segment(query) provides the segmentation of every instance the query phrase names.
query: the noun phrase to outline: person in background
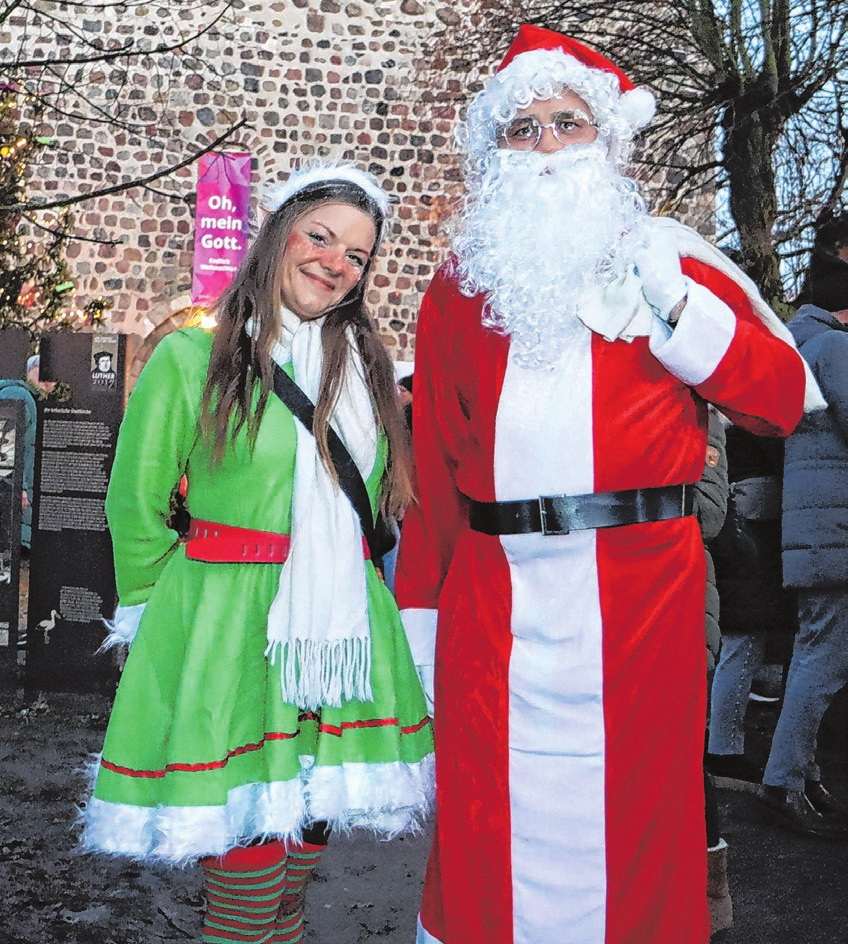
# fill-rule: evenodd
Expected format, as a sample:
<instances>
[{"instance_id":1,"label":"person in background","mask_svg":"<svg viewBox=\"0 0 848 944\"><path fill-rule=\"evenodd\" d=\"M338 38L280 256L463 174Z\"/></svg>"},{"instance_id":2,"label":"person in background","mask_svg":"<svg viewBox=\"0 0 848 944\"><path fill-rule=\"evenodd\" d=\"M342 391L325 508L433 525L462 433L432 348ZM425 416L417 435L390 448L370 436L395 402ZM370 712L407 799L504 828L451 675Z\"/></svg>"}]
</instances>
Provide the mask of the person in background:
<instances>
[{"instance_id":1,"label":"person in background","mask_svg":"<svg viewBox=\"0 0 848 944\"><path fill-rule=\"evenodd\" d=\"M37 401L51 393L55 387L55 382L40 381L40 356L36 353L26 361L26 380L0 380L0 399L21 401L24 406L24 424L22 441L24 457L23 466L21 505L22 506L21 545L26 554L31 547L35 452L37 423Z\"/></svg>"},{"instance_id":2,"label":"person in background","mask_svg":"<svg viewBox=\"0 0 848 944\"><path fill-rule=\"evenodd\" d=\"M398 544L401 532L403 512L388 522L395 539L395 546L384 555L382 560L386 585L394 593L394 580L398 549ZM410 373L399 380L397 386L398 398L403 411L404 419L411 439L412 432L413 374Z\"/></svg>"},{"instance_id":3,"label":"person in background","mask_svg":"<svg viewBox=\"0 0 848 944\"><path fill-rule=\"evenodd\" d=\"M106 500L120 601L112 641L132 641L83 819L83 848L151 861L201 864L207 888L203 942L297 942L303 937L303 889L333 829L362 828L384 837L417 828L428 811L432 791L433 743L427 709L394 599L375 572L361 518L341 484L360 477L372 519L379 505L394 513L411 499L406 437L391 365L362 298L388 213L388 199L373 177L351 166L317 164L270 191L261 232L217 306L217 327L176 331L158 344L129 399ZM185 545L168 525L170 495L184 474L189 481L186 502L192 521ZM316 405L311 430L292 414L283 373ZM337 466L336 435L356 472Z\"/></svg>"},{"instance_id":4,"label":"person in background","mask_svg":"<svg viewBox=\"0 0 848 944\"><path fill-rule=\"evenodd\" d=\"M701 478L695 487L694 511L705 545L706 587L705 625L707 649L707 685L718 656L721 643L719 594L717 590L715 569L708 545L721 530L726 514L729 487L724 422L718 411L710 407L708 439L704 469ZM733 922L732 903L727 874L727 842L721 835L721 824L715 790L711 777L705 768L704 778L707 849L707 896L713 933L731 927Z\"/></svg>"},{"instance_id":5,"label":"person in background","mask_svg":"<svg viewBox=\"0 0 848 944\"><path fill-rule=\"evenodd\" d=\"M805 369L790 336L744 274L694 232L673 221L649 217L635 181L623 171L635 133L652 115L655 100L602 55L554 31L524 25L496 73L470 103L460 135L467 152L465 202L452 226L452 257L435 276L422 302L416 335L414 449L419 501L405 515L396 580L397 596L420 671L435 699L437 819L419 920L418 944L703 944L710 936L706 883L703 753L706 696L704 550L690 500L704 466L709 402L746 427L781 437L792 431L804 408Z\"/></svg>"},{"instance_id":6,"label":"person in background","mask_svg":"<svg viewBox=\"0 0 848 944\"><path fill-rule=\"evenodd\" d=\"M848 838L848 807L828 791L815 758L819 725L834 696L848 682L848 212L833 215L817 229L802 306L789 326L828 403L827 410L806 416L786 443L782 502L783 584L797 591L800 627L793 650L783 701L763 779L762 797L775 822L805 835L827 838Z\"/></svg>"},{"instance_id":7,"label":"person in background","mask_svg":"<svg viewBox=\"0 0 848 944\"><path fill-rule=\"evenodd\" d=\"M726 524L709 547L715 563L721 607L722 650L712 685L709 744L706 759L709 772L724 780L760 783L763 772L745 754L745 716L754 677L763 665L768 646L772 652L789 648L798 626L795 594L783 589L781 562L781 500L784 442L755 435L733 424L727 428L727 457L731 487Z\"/></svg>"},{"instance_id":8,"label":"person in background","mask_svg":"<svg viewBox=\"0 0 848 944\"><path fill-rule=\"evenodd\" d=\"M411 373L401 379L398 384L399 390L399 398L404 412L404 416L410 435L412 434L412 412L413 394L414 374Z\"/></svg>"}]
</instances>

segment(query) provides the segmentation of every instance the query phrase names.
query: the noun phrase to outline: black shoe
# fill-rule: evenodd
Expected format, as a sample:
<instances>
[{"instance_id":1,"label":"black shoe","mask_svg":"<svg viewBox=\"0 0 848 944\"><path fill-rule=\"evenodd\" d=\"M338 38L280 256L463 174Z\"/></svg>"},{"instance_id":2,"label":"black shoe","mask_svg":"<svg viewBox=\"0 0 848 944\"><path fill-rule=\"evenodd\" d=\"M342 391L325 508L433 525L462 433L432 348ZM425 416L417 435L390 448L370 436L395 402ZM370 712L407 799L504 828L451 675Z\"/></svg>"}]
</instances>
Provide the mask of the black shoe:
<instances>
[{"instance_id":1,"label":"black shoe","mask_svg":"<svg viewBox=\"0 0 848 944\"><path fill-rule=\"evenodd\" d=\"M830 815L838 819L848 820L848 805L833 796L829 790L819 781L806 780L805 785L805 795L816 811L825 815Z\"/></svg>"},{"instance_id":2,"label":"black shoe","mask_svg":"<svg viewBox=\"0 0 848 944\"><path fill-rule=\"evenodd\" d=\"M743 754L717 754L705 753L705 766L708 773L715 777L757 784L762 783L763 770L758 768Z\"/></svg>"},{"instance_id":3,"label":"black shoe","mask_svg":"<svg viewBox=\"0 0 848 944\"><path fill-rule=\"evenodd\" d=\"M848 827L817 811L808 797L801 791L786 790L780 787L763 785L759 797L769 809L772 821L805 836L828 839L848 839Z\"/></svg>"}]
</instances>

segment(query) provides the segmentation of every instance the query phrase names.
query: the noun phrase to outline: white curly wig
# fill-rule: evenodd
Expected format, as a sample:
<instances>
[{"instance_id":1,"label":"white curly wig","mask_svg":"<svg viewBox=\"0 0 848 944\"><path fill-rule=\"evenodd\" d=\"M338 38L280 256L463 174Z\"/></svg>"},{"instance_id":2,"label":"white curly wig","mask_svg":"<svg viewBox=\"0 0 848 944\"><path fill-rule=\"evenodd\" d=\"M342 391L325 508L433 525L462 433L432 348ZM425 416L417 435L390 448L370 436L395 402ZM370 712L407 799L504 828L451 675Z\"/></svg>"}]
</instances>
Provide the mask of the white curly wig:
<instances>
[{"instance_id":1,"label":"white curly wig","mask_svg":"<svg viewBox=\"0 0 848 944\"><path fill-rule=\"evenodd\" d=\"M626 163L635 133L649 122L655 111L656 104L653 95L647 89L633 88L622 91L619 77L612 72L590 67L560 49L547 49L529 50L517 56L491 78L482 91L478 93L469 105L465 121L460 124L457 133L458 144L467 154L470 173L484 170L488 158L497 146L497 129L534 100L549 100L567 90L573 91L587 102L598 125L599 138L606 144L610 158L619 165Z\"/></svg>"}]
</instances>

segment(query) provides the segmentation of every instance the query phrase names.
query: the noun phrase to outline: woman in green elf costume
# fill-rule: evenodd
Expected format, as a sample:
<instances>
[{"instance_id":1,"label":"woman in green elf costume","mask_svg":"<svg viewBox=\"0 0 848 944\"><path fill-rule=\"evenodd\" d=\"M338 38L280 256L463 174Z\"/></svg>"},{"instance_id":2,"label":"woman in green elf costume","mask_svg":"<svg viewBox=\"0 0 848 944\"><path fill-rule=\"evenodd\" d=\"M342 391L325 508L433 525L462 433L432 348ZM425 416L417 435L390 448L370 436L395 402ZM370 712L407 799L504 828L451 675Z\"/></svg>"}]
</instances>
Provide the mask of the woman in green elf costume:
<instances>
[{"instance_id":1,"label":"woman in green elf costume","mask_svg":"<svg viewBox=\"0 0 848 944\"><path fill-rule=\"evenodd\" d=\"M326 844L329 830L362 827L386 837L417 827L428 810L433 788L432 734L425 702L395 604L370 560L361 522L330 453L337 433L363 483L368 512L400 510L411 498L407 446L390 362L363 304L364 290L388 212L388 198L371 176L351 166L312 166L271 191L262 231L217 307L217 327L177 331L159 343L131 395L121 432L107 500L120 601L110 642L132 642L84 817L83 845L90 850L182 864L200 860L207 881L207 905L203 942L293 942L301 940L304 883ZM192 526L185 546L168 527L169 497L184 474ZM312 431L280 399L280 372L293 379L315 406Z\"/></svg>"}]
</instances>

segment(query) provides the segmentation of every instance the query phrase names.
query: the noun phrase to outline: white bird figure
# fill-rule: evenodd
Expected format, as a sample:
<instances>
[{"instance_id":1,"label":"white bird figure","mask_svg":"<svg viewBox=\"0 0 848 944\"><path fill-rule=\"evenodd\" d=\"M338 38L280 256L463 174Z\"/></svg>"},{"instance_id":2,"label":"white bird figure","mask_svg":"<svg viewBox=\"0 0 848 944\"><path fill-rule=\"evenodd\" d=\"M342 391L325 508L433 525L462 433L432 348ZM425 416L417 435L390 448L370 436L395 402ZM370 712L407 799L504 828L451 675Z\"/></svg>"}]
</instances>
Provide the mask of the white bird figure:
<instances>
[{"instance_id":1,"label":"white bird figure","mask_svg":"<svg viewBox=\"0 0 848 944\"><path fill-rule=\"evenodd\" d=\"M37 629L44 632L44 643L45 645L49 644L49 634L55 627L56 618L61 615L54 609L51 610L50 618L40 621L37 625Z\"/></svg>"}]
</instances>

